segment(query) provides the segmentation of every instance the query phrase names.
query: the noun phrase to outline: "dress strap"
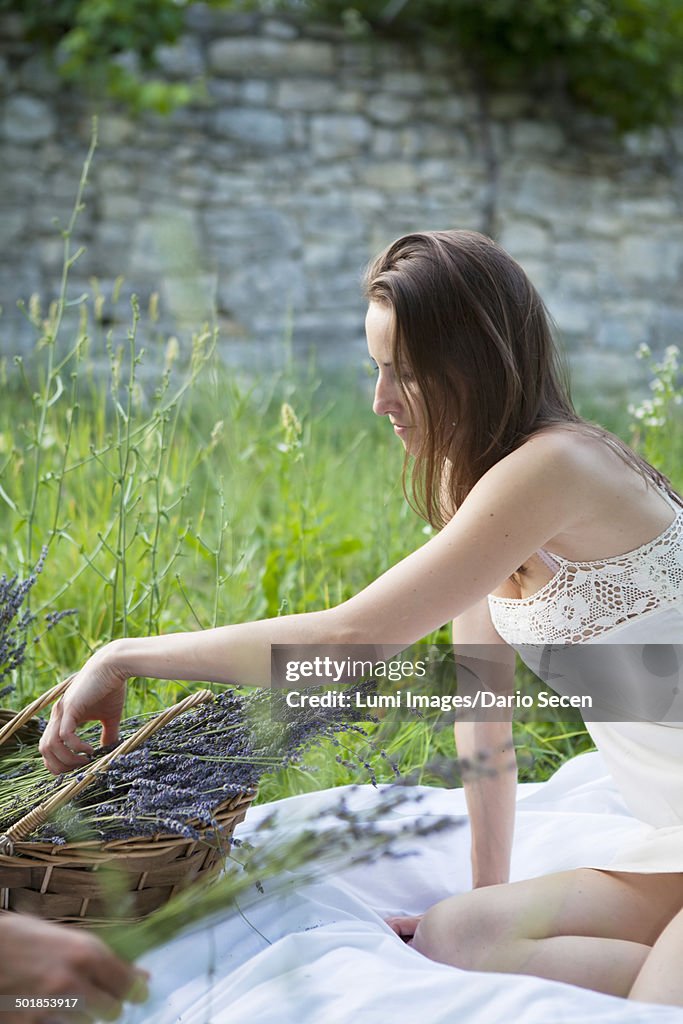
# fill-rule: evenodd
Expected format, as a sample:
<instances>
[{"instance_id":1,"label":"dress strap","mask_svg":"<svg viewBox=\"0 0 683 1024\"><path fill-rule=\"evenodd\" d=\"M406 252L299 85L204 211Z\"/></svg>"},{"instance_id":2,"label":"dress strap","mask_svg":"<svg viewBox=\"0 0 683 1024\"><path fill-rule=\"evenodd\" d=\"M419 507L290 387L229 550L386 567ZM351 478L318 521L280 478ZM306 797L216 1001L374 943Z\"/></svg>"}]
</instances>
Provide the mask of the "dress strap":
<instances>
[{"instance_id":1,"label":"dress strap","mask_svg":"<svg viewBox=\"0 0 683 1024\"><path fill-rule=\"evenodd\" d=\"M560 563L556 557L547 552L543 549L538 549L536 553L546 565L546 566L555 572L560 567Z\"/></svg>"}]
</instances>

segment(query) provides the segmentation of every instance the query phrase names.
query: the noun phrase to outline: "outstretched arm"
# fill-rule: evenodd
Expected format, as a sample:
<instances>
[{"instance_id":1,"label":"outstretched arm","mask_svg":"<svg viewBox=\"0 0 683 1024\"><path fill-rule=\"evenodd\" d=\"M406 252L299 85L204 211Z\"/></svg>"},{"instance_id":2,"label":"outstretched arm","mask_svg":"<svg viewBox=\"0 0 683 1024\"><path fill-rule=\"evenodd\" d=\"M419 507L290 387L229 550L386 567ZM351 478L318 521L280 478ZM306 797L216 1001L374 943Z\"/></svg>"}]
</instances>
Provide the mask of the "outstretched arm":
<instances>
[{"instance_id":1,"label":"outstretched arm","mask_svg":"<svg viewBox=\"0 0 683 1024\"><path fill-rule=\"evenodd\" d=\"M271 644L312 645L379 644L377 657L390 657L482 599L550 538L574 525L581 508L581 472L572 446L560 435L538 436L493 466L475 486L452 519L438 535L390 569L354 597L332 609L188 633L116 640L91 657L54 710L40 748L51 771L63 771L80 763L73 751L91 752L75 733L78 724L98 718L104 725L103 743L115 741L126 679L134 676L266 685L270 680Z\"/></svg>"}]
</instances>

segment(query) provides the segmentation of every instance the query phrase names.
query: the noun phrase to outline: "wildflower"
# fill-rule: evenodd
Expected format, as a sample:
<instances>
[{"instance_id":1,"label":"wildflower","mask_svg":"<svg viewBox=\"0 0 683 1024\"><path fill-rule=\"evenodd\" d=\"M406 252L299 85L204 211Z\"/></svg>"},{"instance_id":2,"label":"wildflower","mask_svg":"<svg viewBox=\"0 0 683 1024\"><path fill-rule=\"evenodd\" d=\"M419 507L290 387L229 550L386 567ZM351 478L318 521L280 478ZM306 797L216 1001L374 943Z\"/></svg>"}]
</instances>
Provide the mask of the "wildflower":
<instances>
[{"instance_id":1,"label":"wildflower","mask_svg":"<svg viewBox=\"0 0 683 1024\"><path fill-rule=\"evenodd\" d=\"M224 420L219 420L214 425L211 432L209 444L210 449L214 448L224 433Z\"/></svg>"},{"instance_id":2,"label":"wildflower","mask_svg":"<svg viewBox=\"0 0 683 1024\"><path fill-rule=\"evenodd\" d=\"M302 430L301 424L292 407L289 403L284 402L281 407L280 417L282 427L286 437L293 438L300 437Z\"/></svg>"},{"instance_id":3,"label":"wildflower","mask_svg":"<svg viewBox=\"0 0 683 1024\"><path fill-rule=\"evenodd\" d=\"M302 425L292 407L289 403L285 402L281 405L280 416L280 421L283 432L284 440L277 445L278 450L284 453L290 453L299 450L301 447Z\"/></svg>"},{"instance_id":4,"label":"wildflower","mask_svg":"<svg viewBox=\"0 0 683 1024\"><path fill-rule=\"evenodd\" d=\"M0 680L22 664L25 656L28 630L35 617L29 610L21 612L21 608L44 566L48 548L44 546L32 573L24 581L19 581L18 575L9 578L4 573L0 579Z\"/></svg>"},{"instance_id":5,"label":"wildflower","mask_svg":"<svg viewBox=\"0 0 683 1024\"><path fill-rule=\"evenodd\" d=\"M73 608L71 609L67 609L45 613L45 621L48 631L54 628L59 622L68 617L73 616L78 614L78 609Z\"/></svg>"},{"instance_id":6,"label":"wildflower","mask_svg":"<svg viewBox=\"0 0 683 1024\"><path fill-rule=\"evenodd\" d=\"M28 306L30 319L35 325L40 325L42 314L41 302L40 297L37 293L32 293L30 297Z\"/></svg>"}]
</instances>

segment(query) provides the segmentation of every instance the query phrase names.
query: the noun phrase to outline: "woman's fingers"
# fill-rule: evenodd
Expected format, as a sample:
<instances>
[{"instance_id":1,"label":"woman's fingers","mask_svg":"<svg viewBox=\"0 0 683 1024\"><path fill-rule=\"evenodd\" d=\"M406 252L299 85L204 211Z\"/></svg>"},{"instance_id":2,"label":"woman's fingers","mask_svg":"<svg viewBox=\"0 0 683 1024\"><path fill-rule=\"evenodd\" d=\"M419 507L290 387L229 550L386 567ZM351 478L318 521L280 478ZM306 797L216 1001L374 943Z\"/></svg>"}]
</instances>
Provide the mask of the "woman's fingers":
<instances>
[{"instance_id":1,"label":"woman's fingers","mask_svg":"<svg viewBox=\"0 0 683 1024\"><path fill-rule=\"evenodd\" d=\"M149 972L140 968L136 968L134 982L126 997L126 1001L133 1003L144 1003L149 997L149 988L148 983L150 976Z\"/></svg>"},{"instance_id":2,"label":"woman's fingers","mask_svg":"<svg viewBox=\"0 0 683 1024\"><path fill-rule=\"evenodd\" d=\"M143 1003L149 995L147 983L148 974L126 963L108 951L97 961L92 963L86 998L86 1006L89 1011L95 1011L98 1019L115 1020L119 1017L123 1001Z\"/></svg>"},{"instance_id":3,"label":"woman's fingers","mask_svg":"<svg viewBox=\"0 0 683 1024\"><path fill-rule=\"evenodd\" d=\"M92 748L75 735L74 729L67 728L70 718L66 719L67 725L65 726L65 715L59 703L53 707L51 716L39 742L39 750L48 769L54 774L61 774L87 763L87 758L82 755L92 755ZM83 753L76 753L77 749Z\"/></svg>"},{"instance_id":4,"label":"woman's fingers","mask_svg":"<svg viewBox=\"0 0 683 1024\"><path fill-rule=\"evenodd\" d=\"M420 921L422 914L415 916L400 916L388 918L385 922L389 925L396 934L406 942L412 939Z\"/></svg>"},{"instance_id":5,"label":"woman's fingers","mask_svg":"<svg viewBox=\"0 0 683 1024\"><path fill-rule=\"evenodd\" d=\"M79 767L94 756L93 746L78 736L76 729L87 722L98 720L103 724L102 741L104 746L115 745L118 739L118 731L125 698L127 677L116 664L107 661L107 647L95 653L76 675L72 677L67 690L54 707L47 727L40 744L40 751L47 766L54 774Z\"/></svg>"},{"instance_id":6,"label":"woman's fingers","mask_svg":"<svg viewBox=\"0 0 683 1024\"><path fill-rule=\"evenodd\" d=\"M67 753L57 755L49 751L42 754L46 766L53 775L61 775L72 771L82 766L86 766L89 762L84 758L71 756Z\"/></svg>"},{"instance_id":7,"label":"woman's fingers","mask_svg":"<svg viewBox=\"0 0 683 1024\"><path fill-rule=\"evenodd\" d=\"M70 937L71 946L70 967L77 981L76 987L71 990L76 991L82 998L79 1008L99 1019L114 1020L120 1015L122 1003L131 998L140 1003L147 995L146 979L148 975L120 958L98 937L78 934Z\"/></svg>"},{"instance_id":8,"label":"woman's fingers","mask_svg":"<svg viewBox=\"0 0 683 1024\"><path fill-rule=\"evenodd\" d=\"M104 718L102 721L102 727L101 742L102 746L107 747L113 746L117 744L119 739L119 734L120 718Z\"/></svg>"},{"instance_id":9,"label":"woman's fingers","mask_svg":"<svg viewBox=\"0 0 683 1024\"><path fill-rule=\"evenodd\" d=\"M83 753L92 758L94 752L92 746L84 741L77 735L76 730L77 725L81 722L70 708L68 704L65 704L61 713L61 719L58 732L59 738L61 742L72 754Z\"/></svg>"},{"instance_id":10,"label":"woman's fingers","mask_svg":"<svg viewBox=\"0 0 683 1024\"><path fill-rule=\"evenodd\" d=\"M116 1021L122 1011L122 1001L115 998L100 988L85 980L80 983L79 1006L88 1020Z\"/></svg>"},{"instance_id":11,"label":"woman's fingers","mask_svg":"<svg viewBox=\"0 0 683 1024\"><path fill-rule=\"evenodd\" d=\"M118 1001L127 1000L134 996L134 1001L139 1002L143 1001L147 993L146 981L148 974L123 961L112 952L103 950L101 957L92 962L91 973L91 980L102 990Z\"/></svg>"}]
</instances>

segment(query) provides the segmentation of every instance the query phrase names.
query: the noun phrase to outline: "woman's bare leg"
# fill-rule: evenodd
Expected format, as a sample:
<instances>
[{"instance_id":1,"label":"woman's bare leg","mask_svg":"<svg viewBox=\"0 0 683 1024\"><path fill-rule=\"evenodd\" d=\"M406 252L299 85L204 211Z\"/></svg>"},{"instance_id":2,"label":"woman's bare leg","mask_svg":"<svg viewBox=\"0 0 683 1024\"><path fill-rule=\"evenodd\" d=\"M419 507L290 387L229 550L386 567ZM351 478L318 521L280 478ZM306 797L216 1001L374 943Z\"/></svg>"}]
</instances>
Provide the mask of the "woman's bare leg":
<instances>
[{"instance_id":1,"label":"woman's bare leg","mask_svg":"<svg viewBox=\"0 0 683 1024\"><path fill-rule=\"evenodd\" d=\"M650 875L579 869L515 883L489 887L447 899L429 909L420 922L412 944L420 952L434 960L469 969L527 974L567 982L619 996L628 995L650 952L651 947L683 904L683 873Z\"/></svg>"},{"instance_id":2,"label":"woman's bare leg","mask_svg":"<svg viewBox=\"0 0 683 1024\"><path fill-rule=\"evenodd\" d=\"M683 950L683 910L680 910L663 931L653 946L629 993L629 998L640 1001L683 1006L683 977L681 973L681 954Z\"/></svg>"}]
</instances>

